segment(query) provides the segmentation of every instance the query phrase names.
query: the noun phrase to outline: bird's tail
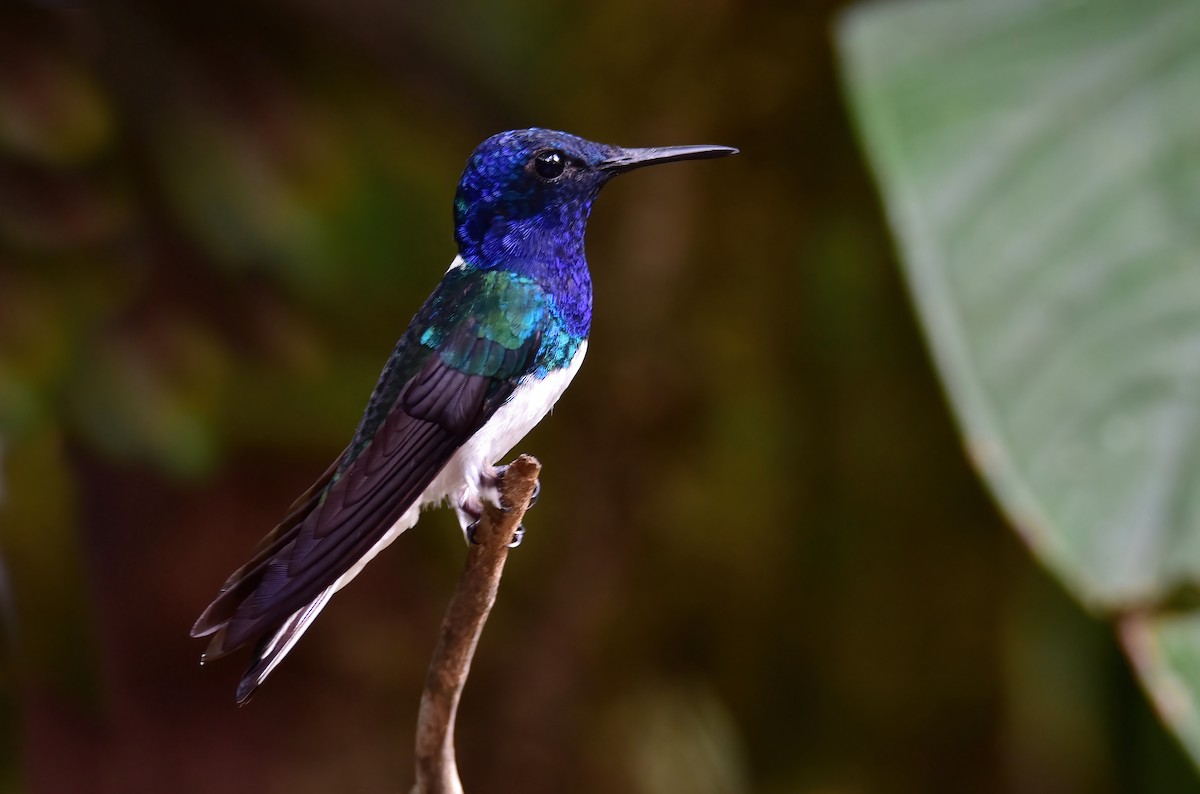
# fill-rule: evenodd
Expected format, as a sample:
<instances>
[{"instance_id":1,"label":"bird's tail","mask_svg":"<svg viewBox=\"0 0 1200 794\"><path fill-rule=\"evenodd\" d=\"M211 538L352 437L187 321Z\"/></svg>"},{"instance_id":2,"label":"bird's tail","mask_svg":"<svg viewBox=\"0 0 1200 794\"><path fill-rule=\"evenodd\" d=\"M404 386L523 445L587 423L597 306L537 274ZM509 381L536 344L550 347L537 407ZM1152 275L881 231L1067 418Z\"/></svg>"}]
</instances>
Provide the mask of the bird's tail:
<instances>
[{"instance_id":1,"label":"bird's tail","mask_svg":"<svg viewBox=\"0 0 1200 794\"><path fill-rule=\"evenodd\" d=\"M257 688L283 659L321 611L337 589L336 583L323 591L318 597L304 607L291 614L280 626L277 630L263 638L256 647L253 659L240 681L235 695L239 706L247 703Z\"/></svg>"}]
</instances>

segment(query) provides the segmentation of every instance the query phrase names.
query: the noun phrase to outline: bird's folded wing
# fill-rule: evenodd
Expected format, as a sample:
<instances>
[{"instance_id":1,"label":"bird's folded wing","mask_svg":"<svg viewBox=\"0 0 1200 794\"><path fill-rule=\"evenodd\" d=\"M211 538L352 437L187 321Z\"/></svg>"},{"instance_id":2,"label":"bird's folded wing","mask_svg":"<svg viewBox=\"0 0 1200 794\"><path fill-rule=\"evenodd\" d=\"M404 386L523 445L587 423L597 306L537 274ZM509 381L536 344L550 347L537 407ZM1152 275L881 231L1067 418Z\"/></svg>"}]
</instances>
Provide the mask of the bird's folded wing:
<instances>
[{"instance_id":1,"label":"bird's folded wing","mask_svg":"<svg viewBox=\"0 0 1200 794\"><path fill-rule=\"evenodd\" d=\"M536 332L520 338L497 334L479 321L477 312L444 334L438 351L430 352L417 372L403 385L393 406L351 462L343 461L355 445L301 498L281 524L267 536L252 559L232 575L192 629L193 636L215 635L208 651L209 658L227 653L266 631L319 595L369 550L417 499L462 443L509 398L517 381L534 369L542 335Z\"/></svg>"}]
</instances>

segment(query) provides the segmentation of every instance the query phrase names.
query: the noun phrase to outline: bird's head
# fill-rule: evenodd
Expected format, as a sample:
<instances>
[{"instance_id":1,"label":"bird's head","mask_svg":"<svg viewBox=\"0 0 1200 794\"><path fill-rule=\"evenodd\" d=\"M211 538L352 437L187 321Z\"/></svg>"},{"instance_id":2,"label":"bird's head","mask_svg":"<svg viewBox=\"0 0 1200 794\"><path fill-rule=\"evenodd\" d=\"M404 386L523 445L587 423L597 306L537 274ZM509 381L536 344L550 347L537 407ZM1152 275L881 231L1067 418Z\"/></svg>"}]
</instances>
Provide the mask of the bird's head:
<instances>
[{"instance_id":1,"label":"bird's head","mask_svg":"<svg viewBox=\"0 0 1200 794\"><path fill-rule=\"evenodd\" d=\"M645 165L734 154L738 150L721 146L687 146L652 148L625 148L593 142L564 132L533 128L503 132L485 140L470 156L457 190L454 204L456 236L463 257L477 266L490 267L506 261L550 260L570 253L574 247L582 254L582 239L590 209L601 187L613 176Z\"/></svg>"}]
</instances>

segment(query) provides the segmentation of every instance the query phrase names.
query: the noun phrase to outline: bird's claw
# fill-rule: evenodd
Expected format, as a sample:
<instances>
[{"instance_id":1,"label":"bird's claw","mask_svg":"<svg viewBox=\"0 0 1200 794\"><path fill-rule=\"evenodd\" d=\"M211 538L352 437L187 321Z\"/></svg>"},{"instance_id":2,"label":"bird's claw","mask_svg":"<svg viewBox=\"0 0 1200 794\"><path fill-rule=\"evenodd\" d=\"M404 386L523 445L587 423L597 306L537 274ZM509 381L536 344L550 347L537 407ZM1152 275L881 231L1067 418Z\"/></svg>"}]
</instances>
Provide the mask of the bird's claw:
<instances>
[{"instance_id":1,"label":"bird's claw","mask_svg":"<svg viewBox=\"0 0 1200 794\"><path fill-rule=\"evenodd\" d=\"M479 488L480 497L473 500L466 500L458 506L460 521L467 521L463 530L468 544L477 545L476 535L483 512L482 502L490 503L503 513L510 513L513 506L504 503L500 488L503 478L508 471L509 465L500 465L480 475ZM524 525L519 525L515 531L512 539L508 546L514 548L520 545L525 533ZM527 507L531 507L537 502L541 488L540 481L535 481L533 491L529 499Z\"/></svg>"},{"instance_id":2,"label":"bird's claw","mask_svg":"<svg viewBox=\"0 0 1200 794\"><path fill-rule=\"evenodd\" d=\"M499 495L499 486L510 465L506 464L495 467L493 478L489 485L495 489ZM537 504L540 495L541 485L540 480L535 480L533 491L528 502L527 509ZM509 512L512 508L505 504L502 497L497 500L499 509L503 512Z\"/></svg>"},{"instance_id":3,"label":"bird's claw","mask_svg":"<svg viewBox=\"0 0 1200 794\"><path fill-rule=\"evenodd\" d=\"M479 525L479 519L467 525L464 531L468 544L477 545L481 542L477 538L477 533ZM516 528L511 541L507 544L508 548L515 548L521 545L526 531L522 523Z\"/></svg>"}]
</instances>

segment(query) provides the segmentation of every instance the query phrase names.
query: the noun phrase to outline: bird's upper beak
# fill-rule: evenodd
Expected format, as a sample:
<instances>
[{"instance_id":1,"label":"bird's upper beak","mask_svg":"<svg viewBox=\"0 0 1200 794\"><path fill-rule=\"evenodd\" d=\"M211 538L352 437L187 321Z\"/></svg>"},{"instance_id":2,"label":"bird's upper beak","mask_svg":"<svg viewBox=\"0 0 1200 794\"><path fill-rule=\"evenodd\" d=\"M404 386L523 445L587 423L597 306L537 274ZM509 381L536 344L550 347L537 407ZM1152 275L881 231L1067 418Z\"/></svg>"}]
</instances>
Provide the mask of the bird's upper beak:
<instances>
[{"instance_id":1,"label":"bird's upper beak","mask_svg":"<svg viewBox=\"0 0 1200 794\"><path fill-rule=\"evenodd\" d=\"M598 163L597 169L618 173L650 165L693 159L707 159L737 154L739 150L731 147L714 145L691 145L683 146L640 148L621 148L615 154Z\"/></svg>"}]
</instances>

